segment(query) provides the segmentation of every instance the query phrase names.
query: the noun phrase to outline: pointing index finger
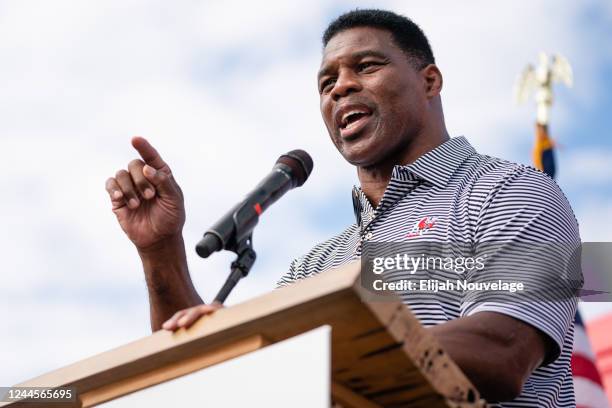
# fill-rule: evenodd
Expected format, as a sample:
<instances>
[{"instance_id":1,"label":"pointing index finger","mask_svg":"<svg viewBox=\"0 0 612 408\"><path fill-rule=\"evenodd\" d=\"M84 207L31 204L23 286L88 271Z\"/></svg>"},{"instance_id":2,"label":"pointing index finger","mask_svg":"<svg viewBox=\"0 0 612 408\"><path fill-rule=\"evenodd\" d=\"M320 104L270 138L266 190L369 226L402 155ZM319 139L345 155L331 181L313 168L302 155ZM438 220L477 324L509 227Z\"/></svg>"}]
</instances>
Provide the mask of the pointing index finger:
<instances>
[{"instance_id":1,"label":"pointing index finger","mask_svg":"<svg viewBox=\"0 0 612 408\"><path fill-rule=\"evenodd\" d=\"M144 138L139 136L132 137L132 146L137 150L144 162L152 167L157 170L159 170L168 166L163 160L155 148Z\"/></svg>"}]
</instances>

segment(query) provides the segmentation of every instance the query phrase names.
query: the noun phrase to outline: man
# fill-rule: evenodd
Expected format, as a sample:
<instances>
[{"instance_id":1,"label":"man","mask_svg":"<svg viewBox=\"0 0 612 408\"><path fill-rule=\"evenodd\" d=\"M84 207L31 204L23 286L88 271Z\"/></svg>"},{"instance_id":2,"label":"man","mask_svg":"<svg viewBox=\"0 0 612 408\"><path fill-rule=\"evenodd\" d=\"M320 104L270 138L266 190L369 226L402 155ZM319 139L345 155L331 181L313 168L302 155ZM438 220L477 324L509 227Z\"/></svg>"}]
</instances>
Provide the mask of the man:
<instances>
[{"instance_id":1,"label":"man","mask_svg":"<svg viewBox=\"0 0 612 408\"><path fill-rule=\"evenodd\" d=\"M318 79L321 112L332 141L344 158L356 167L361 187L353 190L357 222L337 236L313 248L308 254L295 260L279 284L283 285L360 257L364 243L426 238L439 241L484 242L579 242L578 227L568 203L554 181L536 170L476 153L464 137L450 139L446 130L440 96L443 80L425 36L418 26L402 16L379 10L359 10L343 14L330 25L323 36L324 48ZM440 297L425 305L403 296L404 300L489 401L507 401L498 406L538 406L553 407L573 405L573 388L569 366L576 302L574 298L545 303L468 302ZM167 164L146 140L134 137L132 143L141 156L106 182L119 223L137 248L143 263L149 294L153 330L188 327L201 316L218 309L220 305L204 305L190 281L181 232L185 218L182 193ZM493 265L486 273L500 273Z\"/></svg>"}]
</instances>

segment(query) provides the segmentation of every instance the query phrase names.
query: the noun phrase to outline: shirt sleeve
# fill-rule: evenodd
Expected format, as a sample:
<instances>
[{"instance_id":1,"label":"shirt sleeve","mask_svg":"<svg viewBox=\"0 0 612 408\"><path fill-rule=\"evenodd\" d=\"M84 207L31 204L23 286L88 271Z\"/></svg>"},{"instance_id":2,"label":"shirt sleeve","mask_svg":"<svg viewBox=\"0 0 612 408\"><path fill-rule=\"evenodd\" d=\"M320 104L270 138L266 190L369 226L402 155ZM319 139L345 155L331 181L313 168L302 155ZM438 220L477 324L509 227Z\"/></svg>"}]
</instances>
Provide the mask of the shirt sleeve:
<instances>
[{"instance_id":1,"label":"shirt sleeve","mask_svg":"<svg viewBox=\"0 0 612 408\"><path fill-rule=\"evenodd\" d=\"M277 289L291 284L297 280L296 276L298 268L301 263L301 258L296 258L291 262L289 267L289 271L285 274L277 281L276 286Z\"/></svg>"},{"instance_id":2,"label":"shirt sleeve","mask_svg":"<svg viewBox=\"0 0 612 408\"><path fill-rule=\"evenodd\" d=\"M475 230L474 251L476 257L483 257L485 266L482 270L468 274L465 279L470 282L523 282L525 292L509 293L497 296L476 291L465 293L461 307L461 316L467 316L484 311L492 311L513 317L536 328L553 340L556 348L548 351L544 364L548 364L557 359L565 344L565 339L572 327L577 306L577 291L582 285L582 276L580 272L580 240L578 224L567 199L554 181L543 173L526 166L517 166L491 189L480 212Z\"/></svg>"}]
</instances>

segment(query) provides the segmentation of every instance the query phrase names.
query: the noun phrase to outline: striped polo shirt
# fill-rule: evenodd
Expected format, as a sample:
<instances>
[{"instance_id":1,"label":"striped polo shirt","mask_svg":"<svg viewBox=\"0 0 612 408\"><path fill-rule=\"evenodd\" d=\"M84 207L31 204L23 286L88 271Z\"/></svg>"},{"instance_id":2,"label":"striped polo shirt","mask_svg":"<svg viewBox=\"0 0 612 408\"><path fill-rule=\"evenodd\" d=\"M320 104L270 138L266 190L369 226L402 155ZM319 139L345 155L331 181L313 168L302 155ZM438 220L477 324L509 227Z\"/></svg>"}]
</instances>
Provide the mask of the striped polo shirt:
<instances>
[{"instance_id":1,"label":"striped polo shirt","mask_svg":"<svg viewBox=\"0 0 612 408\"><path fill-rule=\"evenodd\" d=\"M513 244L546 243L580 243L578 224L566 197L551 178L534 168L477 153L465 137L455 137L423 155L411 164L394 166L389 184L378 206L374 208L359 187L354 187L353 194L356 222L334 237L317 245L308 252L291 263L289 272L279 280L278 285L283 286L360 258L363 244L379 242L383 243L421 240L477 244L491 242L504 242ZM534 326L551 338L558 349L540 367L535 370L524 385L521 394L515 400L490 405L496 407L575 407L570 359L573 339L573 320L577 305L575 296L546 302L508 302L496 301L468 302L460 296L445 295L441 292L425 301L406 293L399 296L425 327L484 311L491 311L508 315ZM532 270L526 271L515 265L511 269L506 263L502 271L484 268L484 274L523 281L537 278Z\"/></svg>"}]
</instances>

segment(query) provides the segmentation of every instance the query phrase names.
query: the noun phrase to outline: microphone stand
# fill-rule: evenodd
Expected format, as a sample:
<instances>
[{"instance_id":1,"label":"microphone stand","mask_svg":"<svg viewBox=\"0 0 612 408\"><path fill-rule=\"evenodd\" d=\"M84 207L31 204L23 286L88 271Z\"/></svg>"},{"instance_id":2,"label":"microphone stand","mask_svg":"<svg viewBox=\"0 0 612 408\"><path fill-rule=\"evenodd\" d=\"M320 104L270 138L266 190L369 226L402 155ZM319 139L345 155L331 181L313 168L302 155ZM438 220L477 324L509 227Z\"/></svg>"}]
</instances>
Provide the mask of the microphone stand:
<instances>
[{"instance_id":1,"label":"microphone stand","mask_svg":"<svg viewBox=\"0 0 612 408\"><path fill-rule=\"evenodd\" d=\"M236 253L237 257L231 264L231 271L223 286L215 297L214 302L222 304L241 278L246 277L253 265L256 259L256 254L252 246L252 234L251 234L231 248L226 248L229 250Z\"/></svg>"}]
</instances>

